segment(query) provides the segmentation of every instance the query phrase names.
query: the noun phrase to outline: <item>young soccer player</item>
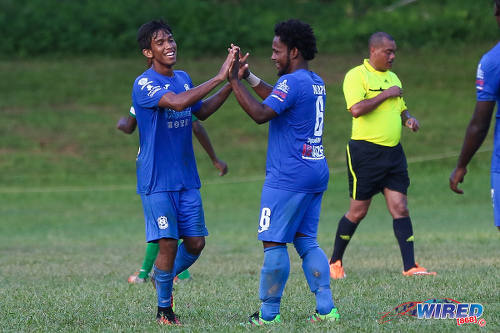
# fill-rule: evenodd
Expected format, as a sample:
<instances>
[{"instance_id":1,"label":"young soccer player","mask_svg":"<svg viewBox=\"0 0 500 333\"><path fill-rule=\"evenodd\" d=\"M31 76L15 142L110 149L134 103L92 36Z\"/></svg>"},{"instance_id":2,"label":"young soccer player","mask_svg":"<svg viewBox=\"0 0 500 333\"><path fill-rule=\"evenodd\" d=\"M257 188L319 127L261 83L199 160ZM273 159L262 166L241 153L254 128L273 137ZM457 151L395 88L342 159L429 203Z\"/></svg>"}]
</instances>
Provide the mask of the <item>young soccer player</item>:
<instances>
[{"instance_id":1,"label":"young soccer player","mask_svg":"<svg viewBox=\"0 0 500 333\"><path fill-rule=\"evenodd\" d=\"M218 158L212 145L207 132L198 119L192 114L192 130L199 142L210 157L215 168L219 170L219 176L224 176L228 171L227 164ZM147 243L145 254L143 261L142 267L128 278L128 283L135 284L146 283L159 250L158 243L149 242L151 243ZM137 124L135 110L132 106L129 112L129 116L120 118L117 124L117 128L127 134L131 134L135 131ZM174 283L191 280L191 276L189 270L186 270L178 274L174 279ZM181 241L179 240L178 244L180 245Z\"/></svg>"},{"instance_id":2,"label":"young soccer player","mask_svg":"<svg viewBox=\"0 0 500 333\"><path fill-rule=\"evenodd\" d=\"M139 152L136 160L137 170L137 191L141 198L145 216L146 242L158 242L159 250L155 263L153 277L156 288L158 305L157 320L160 324L180 324L172 308L172 286L174 277L189 267L196 261L205 245L205 237L208 233L205 225L203 209L199 190L200 183L193 151L191 131L192 124L191 119L192 112L203 121L218 109L230 94L231 88L227 83L215 94L205 100L201 101L208 93L226 80L230 63L234 56L231 50L217 75L195 88L187 72L172 69L177 61L177 46L170 26L161 21L151 21L141 26L138 32L137 39L142 53L152 66L135 80L132 92L132 105L135 109L140 143ZM178 238L183 238L183 243L177 248Z\"/></svg>"},{"instance_id":3,"label":"young soccer player","mask_svg":"<svg viewBox=\"0 0 500 333\"><path fill-rule=\"evenodd\" d=\"M329 171L323 150L322 140L326 95L325 84L317 74L308 70L308 61L313 59L317 51L315 35L309 25L297 20L289 20L275 25L271 59L275 64L280 77L274 87L257 78L254 74L249 73L247 80L256 92L264 101L261 103L252 96L238 78L239 62L234 60L229 76L230 82L237 100L245 112L258 124L269 122L269 132L265 182L262 190L261 203L261 214L258 229L258 239L263 242L264 258L260 279L260 310L249 317L248 324L257 326L281 322L280 304L283 291L289 275L290 263L286 243L293 243L302 261L302 267L308 284L316 299L316 311L308 320L312 322L325 320L334 321L339 320L339 315L332 299L330 285L328 259L317 243L317 234L322 196L327 187Z\"/></svg>"},{"instance_id":4,"label":"young soccer player","mask_svg":"<svg viewBox=\"0 0 500 333\"><path fill-rule=\"evenodd\" d=\"M493 112L495 108L495 104L500 105L500 41L496 46L486 53L480 60L477 71L476 84L477 100L474 113L468 126L460 155L458 159L456 168L452 171L449 181L451 190L459 194L463 194L463 190L458 188L458 184L462 183L467 172L467 166L475 153L482 144L488 132ZM500 135L500 123L498 119L500 115L497 107L496 121L494 139L494 149L491 162L491 193L494 210L494 225L500 230ZM498 25L500 28L500 0L495 0L494 14Z\"/></svg>"}]
</instances>

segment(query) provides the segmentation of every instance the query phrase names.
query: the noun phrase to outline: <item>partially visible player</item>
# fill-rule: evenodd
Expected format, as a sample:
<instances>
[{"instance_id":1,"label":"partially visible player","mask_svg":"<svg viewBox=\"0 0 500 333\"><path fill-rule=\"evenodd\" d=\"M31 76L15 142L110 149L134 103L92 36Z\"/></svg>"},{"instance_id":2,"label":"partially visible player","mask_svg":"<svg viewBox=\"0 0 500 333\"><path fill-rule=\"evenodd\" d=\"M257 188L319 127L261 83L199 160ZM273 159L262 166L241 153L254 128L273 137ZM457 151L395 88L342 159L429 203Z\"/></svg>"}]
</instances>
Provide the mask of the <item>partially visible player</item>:
<instances>
[{"instance_id":1,"label":"partially visible player","mask_svg":"<svg viewBox=\"0 0 500 333\"><path fill-rule=\"evenodd\" d=\"M269 122L269 132L265 182L262 190L260 222L258 228L258 239L263 242L264 258L260 279L260 310L249 317L247 324L258 326L281 322L280 307L282 294L289 275L290 262L287 250L287 243L293 243L302 261L302 267L308 284L316 299L316 311L308 320L312 322L325 320L336 321L340 317L334 304L330 287L328 259L316 240L322 199L329 177L329 171L323 150L322 140L326 95L325 85L321 77L308 69L308 61L315 57L316 50L316 40L311 27L307 24L297 20L289 20L275 25L271 59L277 67L279 78L274 88L252 74L248 75L247 80L259 96L265 100L260 104L238 79L239 62L234 58L229 79L235 95L243 110L258 124Z\"/></svg>"},{"instance_id":2,"label":"partially visible player","mask_svg":"<svg viewBox=\"0 0 500 333\"><path fill-rule=\"evenodd\" d=\"M483 142L488 132L492 116L496 103L500 104L500 42L483 56L480 61L477 69L476 82L477 100L474 112L467 129L464 141L456 167L452 172L449 179L450 189L457 193L463 194L463 190L459 189L457 184L462 183L467 172L467 166L470 161ZM494 136L494 149L491 164L491 193L494 210L494 222L500 232L500 188L500 123L498 119L500 115L497 108L496 122ZM495 3L494 15L500 28L500 0L496 0Z\"/></svg>"},{"instance_id":3,"label":"partially visible player","mask_svg":"<svg viewBox=\"0 0 500 333\"><path fill-rule=\"evenodd\" d=\"M224 176L228 171L227 164L218 158L212 145L207 132L198 119L192 114L192 130L199 142L210 157L215 168L219 170L219 176ZM143 261L142 267L128 278L128 282L132 284L138 284L145 283L148 278L159 250L158 243L149 242L151 243L147 243L145 254ZM135 110L132 106L129 112L129 116L120 118L116 127L125 133L129 134L133 133L136 128L137 123L136 119ZM189 270L186 270L178 274L174 279L174 284L178 281L188 281L191 277ZM179 246L182 241L179 240Z\"/></svg>"},{"instance_id":4,"label":"partially visible player","mask_svg":"<svg viewBox=\"0 0 500 333\"><path fill-rule=\"evenodd\" d=\"M229 67L234 56L232 49L219 71L213 78L194 88L190 77L186 72L173 69L177 59L177 47L171 28L162 21L150 21L140 27L137 36L139 46L151 67L136 78L132 91L132 105L135 109L139 136L139 152L136 160L137 172L137 191L141 198L145 216L146 242L159 242L159 251L155 262L153 276L156 288L158 305L157 320L159 324L176 325L180 324L172 308L172 287L174 277L189 267L196 261L205 245L205 238L208 234L205 224L202 203L199 189L201 185L198 174L192 144L192 112L203 121L220 107L230 94L231 88L227 83L216 93L207 99L201 100L208 94L227 79ZM183 241L178 250L178 241L181 237Z\"/></svg>"},{"instance_id":5,"label":"partially visible player","mask_svg":"<svg viewBox=\"0 0 500 333\"><path fill-rule=\"evenodd\" d=\"M334 243L334 248L330 263L330 271L332 279L340 279L346 276L342 261L344 252L358 225L366 215L373 196L380 192L384 194L387 207L393 219L393 230L399 245L403 263L403 276L422 275L436 275L415 263L414 255L414 239L412 225L407 204L407 189L410 183L407 168L407 161L400 141L402 126L406 126L414 132L418 131L420 126L416 118L411 116L403 98L402 84L396 74L390 71L395 58L396 44L393 38L385 32L378 32L371 35L369 42L370 57L360 65L348 71L344 79L343 88L347 109L352 115L352 134L346 150L350 198L350 204L347 212L339 221Z\"/></svg>"}]
</instances>

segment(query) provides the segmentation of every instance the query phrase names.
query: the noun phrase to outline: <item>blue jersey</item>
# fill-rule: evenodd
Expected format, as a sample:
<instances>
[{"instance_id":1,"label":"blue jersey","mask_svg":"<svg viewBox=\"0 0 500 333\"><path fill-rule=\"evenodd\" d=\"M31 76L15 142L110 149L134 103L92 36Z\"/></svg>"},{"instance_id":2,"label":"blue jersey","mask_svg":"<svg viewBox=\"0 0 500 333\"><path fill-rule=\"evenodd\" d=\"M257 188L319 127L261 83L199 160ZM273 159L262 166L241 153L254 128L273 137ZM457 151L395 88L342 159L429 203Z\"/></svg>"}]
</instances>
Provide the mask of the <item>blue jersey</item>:
<instances>
[{"instance_id":1,"label":"blue jersey","mask_svg":"<svg viewBox=\"0 0 500 333\"><path fill-rule=\"evenodd\" d=\"M136 160L137 172L137 192L143 194L198 188L201 186L196 166L192 143L192 133L191 114L198 111L201 106L201 101L180 112L159 107L158 103L163 95L168 92L181 93L192 88L193 84L188 74L182 71L175 71L172 77L161 75L150 68L135 80L132 93L132 102L136 117L139 131L139 152Z\"/></svg>"},{"instance_id":2,"label":"blue jersey","mask_svg":"<svg viewBox=\"0 0 500 333\"><path fill-rule=\"evenodd\" d=\"M301 69L292 73L281 76L274 87L272 92L263 102L279 115L270 120L269 130L265 186L273 188L298 192L311 193L321 192L326 190L329 177L329 171L323 149L322 140L324 113L324 107L326 103L326 93L324 81L314 72Z\"/></svg>"},{"instance_id":3,"label":"blue jersey","mask_svg":"<svg viewBox=\"0 0 500 333\"><path fill-rule=\"evenodd\" d=\"M478 66L476 79L477 101L496 101L498 106L500 103L500 42L495 47L485 54L481 59ZM499 121L500 115L497 107L495 130L494 137L494 151L492 157L491 171L496 172L500 172L500 123Z\"/></svg>"}]
</instances>

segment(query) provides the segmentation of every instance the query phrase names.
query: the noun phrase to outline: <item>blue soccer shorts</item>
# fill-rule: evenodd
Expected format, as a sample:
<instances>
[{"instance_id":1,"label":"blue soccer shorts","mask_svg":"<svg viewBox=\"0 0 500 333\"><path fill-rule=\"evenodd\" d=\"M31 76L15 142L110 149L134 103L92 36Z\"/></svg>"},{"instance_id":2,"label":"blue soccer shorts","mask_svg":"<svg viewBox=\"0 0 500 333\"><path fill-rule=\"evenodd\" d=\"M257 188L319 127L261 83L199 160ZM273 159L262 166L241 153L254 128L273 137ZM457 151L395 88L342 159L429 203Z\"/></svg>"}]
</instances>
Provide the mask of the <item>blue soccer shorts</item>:
<instances>
[{"instance_id":1,"label":"blue soccer shorts","mask_svg":"<svg viewBox=\"0 0 500 333\"><path fill-rule=\"evenodd\" d=\"M317 235L323 192L317 193L302 193L276 189L264 186L262 191L261 202L261 212L258 230L258 240L265 241L283 243L292 243L297 232L315 238Z\"/></svg>"},{"instance_id":2,"label":"blue soccer shorts","mask_svg":"<svg viewBox=\"0 0 500 333\"><path fill-rule=\"evenodd\" d=\"M494 222L495 226L500 227L500 173L491 172L491 196L493 208L494 216Z\"/></svg>"},{"instance_id":3,"label":"blue soccer shorts","mask_svg":"<svg viewBox=\"0 0 500 333\"><path fill-rule=\"evenodd\" d=\"M205 223L203 207L200 193L198 189L188 189L190 190L160 192L147 195L141 194L145 219L145 227L146 241L149 242L158 240L162 238L169 238L178 239L184 237L208 236L208 232Z\"/></svg>"}]
</instances>

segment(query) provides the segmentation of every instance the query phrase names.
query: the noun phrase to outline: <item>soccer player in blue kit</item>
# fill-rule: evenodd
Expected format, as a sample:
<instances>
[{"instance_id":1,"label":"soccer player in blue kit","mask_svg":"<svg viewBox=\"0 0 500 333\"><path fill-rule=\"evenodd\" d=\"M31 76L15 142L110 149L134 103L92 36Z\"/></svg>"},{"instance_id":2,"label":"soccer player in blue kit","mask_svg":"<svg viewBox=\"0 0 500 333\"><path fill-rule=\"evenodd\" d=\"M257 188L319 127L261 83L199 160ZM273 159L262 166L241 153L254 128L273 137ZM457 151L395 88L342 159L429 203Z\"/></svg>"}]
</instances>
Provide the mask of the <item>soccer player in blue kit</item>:
<instances>
[{"instance_id":1,"label":"soccer player in blue kit","mask_svg":"<svg viewBox=\"0 0 500 333\"><path fill-rule=\"evenodd\" d=\"M155 262L153 275L157 293L158 304L157 321L161 324L180 324L172 308L172 284L175 276L189 267L196 261L205 245L205 237L208 233L205 225L203 209L199 189L201 185L196 166L192 143L192 131L191 116L193 112L199 119L204 120L219 108L231 92L230 84L225 84L216 94L205 100L201 101L207 94L227 79L229 67L234 56L232 49L216 76L195 88L187 72L172 69L176 63L177 47L170 27L162 21L152 21L140 26L137 37L139 46L151 67L135 79L132 92L132 103L136 113L136 118L139 131L139 152L136 160L137 174L137 192L141 197L145 218L146 242L159 242L159 252ZM183 239L182 245L177 247L179 237Z\"/></svg>"},{"instance_id":2,"label":"soccer player in blue kit","mask_svg":"<svg viewBox=\"0 0 500 333\"><path fill-rule=\"evenodd\" d=\"M476 82L477 100L474 113L467 129L464 141L456 167L452 172L449 179L450 187L455 193L463 194L463 190L458 187L458 183L462 183L467 172L467 166L475 153L482 144L488 132L493 112L496 104L500 105L500 42L481 58L477 70ZM500 124L499 120L500 116L498 108L497 109L494 137L494 149L491 162L491 193L494 210L494 223L500 232ZM500 0L496 0L494 12L499 28L500 26Z\"/></svg>"},{"instance_id":3,"label":"soccer player in blue kit","mask_svg":"<svg viewBox=\"0 0 500 333\"><path fill-rule=\"evenodd\" d=\"M229 75L229 79L235 95L243 110L258 124L269 122L269 131L265 182L262 190L260 223L258 229L258 239L263 242L264 258L260 279L260 298L262 302L260 310L249 317L248 324L258 326L280 322L280 303L283 291L289 275L290 264L286 243L293 243L302 261L302 267L311 291L316 295L316 312L308 320L314 322L324 320L336 321L340 317L334 304L330 287L329 266L327 257L316 241L323 192L327 189L329 172L322 145L323 124L326 101L325 83L317 74L308 70L308 61L313 59L317 51L315 37L309 25L297 20L289 20L275 25L275 36L272 43L272 60L275 64L280 77L274 88L258 78L252 73L248 73L246 79L255 91L264 101L259 103L238 79L238 73L240 66L236 55Z\"/></svg>"}]
</instances>

